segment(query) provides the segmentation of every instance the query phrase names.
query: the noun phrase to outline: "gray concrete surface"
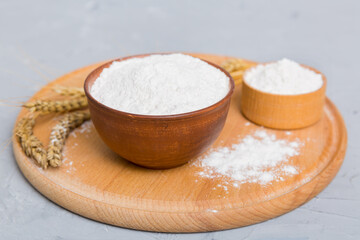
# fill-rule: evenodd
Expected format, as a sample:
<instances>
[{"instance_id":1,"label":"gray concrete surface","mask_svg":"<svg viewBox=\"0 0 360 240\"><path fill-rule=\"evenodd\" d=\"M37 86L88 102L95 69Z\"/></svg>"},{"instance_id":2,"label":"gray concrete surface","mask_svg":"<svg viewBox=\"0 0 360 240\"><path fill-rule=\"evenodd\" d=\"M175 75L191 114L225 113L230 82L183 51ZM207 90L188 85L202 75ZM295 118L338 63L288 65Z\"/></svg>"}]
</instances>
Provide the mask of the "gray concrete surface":
<instances>
[{"instance_id":1,"label":"gray concrete surface","mask_svg":"<svg viewBox=\"0 0 360 240\"><path fill-rule=\"evenodd\" d=\"M13 124L19 108L0 106L0 138L1 144L0 162L0 239L188 239L299 239L360 239L360 146L360 108L359 42L360 1L316 1L312 0L292 1L281 0L225 1L100 1L54 1L38 0L26 1L0 0L0 99L14 98L24 100L33 94L45 83L70 71L89 64L116 57L149 52L174 51L199 52L231 55L259 61L275 60L285 56L314 67L325 73L328 78L328 95L336 104L345 118L349 135L348 151L342 168L332 183L322 193L305 205L287 214L260 224L232 230L197 234L162 234L123 229L96 222L74 214L52 203L31 187L16 166L11 147L4 147L11 134Z\"/></svg>"}]
</instances>

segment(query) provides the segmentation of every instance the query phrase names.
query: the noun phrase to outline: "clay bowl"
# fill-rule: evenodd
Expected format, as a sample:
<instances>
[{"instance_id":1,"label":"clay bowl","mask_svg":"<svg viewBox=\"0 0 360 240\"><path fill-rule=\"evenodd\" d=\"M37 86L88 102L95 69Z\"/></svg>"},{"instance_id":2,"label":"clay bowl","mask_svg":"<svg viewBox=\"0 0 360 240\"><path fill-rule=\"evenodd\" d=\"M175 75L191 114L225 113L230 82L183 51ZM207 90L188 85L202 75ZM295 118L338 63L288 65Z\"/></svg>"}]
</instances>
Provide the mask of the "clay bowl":
<instances>
[{"instance_id":1,"label":"clay bowl","mask_svg":"<svg viewBox=\"0 0 360 240\"><path fill-rule=\"evenodd\" d=\"M230 80L230 89L227 95L220 101L208 107L195 111L181 114L171 115L140 115L119 111L108 107L99 102L91 96L90 90L94 82L103 70L111 65L112 61L99 67L89 74L85 81L84 87L88 102L92 121L98 133L107 146L122 157L127 160L144 167L156 169L163 169L175 167L181 165L198 156L208 149L217 138L223 128L229 109L231 96L234 89L234 82L229 73L213 63L206 62L224 72ZM150 56L150 54L122 58L113 61L121 61L131 58ZM193 100L196 101L196 95Z\"/></svg>"},{"instance_id":2,"label":"clay bowl","mask_svg":"<svg viewBox=\"0 0 360 240\"><path fill-rule=\"evenodd\" d=\"M323 85L318 90L308 93L293 95L285 95L268 93L256 89L247 84L245 80L243 82L241 100L241 109L244 116L253 122L259 125L271 128L287 130L304 128L314 124L320 120L323 114L323 110L325 102L326 78L322 73L310 67L302 65L302 66L322 75Z\"/></svg>"}]
</instances>

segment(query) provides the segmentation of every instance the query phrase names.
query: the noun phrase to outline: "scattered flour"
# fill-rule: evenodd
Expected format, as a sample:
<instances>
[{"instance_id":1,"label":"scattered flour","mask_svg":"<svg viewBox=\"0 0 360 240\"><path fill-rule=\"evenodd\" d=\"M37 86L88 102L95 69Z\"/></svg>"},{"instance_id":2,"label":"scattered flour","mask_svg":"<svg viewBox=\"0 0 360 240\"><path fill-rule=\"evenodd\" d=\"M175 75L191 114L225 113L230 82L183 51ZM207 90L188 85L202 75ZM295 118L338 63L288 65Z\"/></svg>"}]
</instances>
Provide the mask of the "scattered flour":
<instances>
[{"instance_id":1,"label":"scattered flour","mask_svg":"<svg viewBox=\"0 0 360 240\"><path fill-rule=\"evenodd\" d=\"M73 165L73 161L66 157L65 158L65 154L63 160L62 166L66 168L66 172L70 174L74 174L77 170Z\"/></svg>"},{"instance_id":2,"label":"scattered flour","mask_svg":"<svg viewBox=\"0 0 360 240\"><path fill-rule=\"evenodd\" d=\"M92 123L91 121L87 121L83 123L80 127L73 130L70 134L71 137L77 138L78 133L79 134L86 134L86 138L91 131Z\"/></svg>"},{"instance_id":3,"label":"scattered flour","mask_svg":"<svg viewBox=\"0 0 360 240\"><path fill-rule=\"evenodd\" d=\"M63 152L63 159L62 163L64 168L65 168L67 173L72 174L73 174L77 171L77 167L81 167L85 167L84 160L82 160L78 159L76 168L74 165L75 165L73 161L68 157L68 151L71 151L80 145L76 142L75 142L71 145L65 145ZM83 135L87 138L89 137L89 133L91 133L92 129L92 125L93 125L91 121L86 121L79 127L73 130L70 134L71 137L76 138L78 137L78 134Z\"/></svg>"},{"instance_id":4,"label":"scattered flour","mask_svg":"<svg viewBox=\"0 0 360 240\"><path fill-rule=\"evenodd\" d=\"M205 108L218 102L228 94L230 88L229 79L222 71L197 58L182 54L168 54L164 55L153 55L142 58L133 58L119 62L115 62L108 68L104 69L90 90L93 97L105 105L118 110L135 114L154 115L167 115L185 113Z\"/></svg>"},{"instance_id":5,"label":"scattered flour","mask_svg":"<svg viewBox=\"0 0 360 240\"><path fill-rule=\"evenodd\" d=\"M238 188L239 184L248 182L253 183L266 184L275 181L284 181L283 176L289 176L298 174L298 170L293 166L289 165L288 161L290 157L299 155L299 149L302 144L298 141L289 142L283 139L277 139L275 135L269 134L264 130L258 130L252 135L248 135L237 144L233 144L230 148L226 147L215 149L206 155L194 161L193 165L200 167L202 169L199 173L200 176L208 178L215 178L223 176L227 176L234 181L233 186ZM227 187L223 189L227 190Z\"/></svg>"},{"instance_id":6,"label":"scattered flour","mask_svg":"<svg viewBox=\"0 0 360 240\"><path fill-rule=\"evenodd\" d=\"M209 212L217 213L218 211L219 210L211 209L207 209L208 213Z\"/></svg>"},{"instance_id":7,"label":"scattered flour","mask_svg":"<svg viewBox=\"0 0 360 240\"><path fill-rule=\"evenodd\" d=\"M283 59L277 62L263 65L259 65L255 67L250 69L245 73L244 77L244 81L249 85L256 89L266 92L275 94L292 95L300 94L312 92L317 90L321 87L323 83L322 76L318 74L313 71L303 67L299 64L293 61L287 59Z\"/></svg>"}]
</instances>

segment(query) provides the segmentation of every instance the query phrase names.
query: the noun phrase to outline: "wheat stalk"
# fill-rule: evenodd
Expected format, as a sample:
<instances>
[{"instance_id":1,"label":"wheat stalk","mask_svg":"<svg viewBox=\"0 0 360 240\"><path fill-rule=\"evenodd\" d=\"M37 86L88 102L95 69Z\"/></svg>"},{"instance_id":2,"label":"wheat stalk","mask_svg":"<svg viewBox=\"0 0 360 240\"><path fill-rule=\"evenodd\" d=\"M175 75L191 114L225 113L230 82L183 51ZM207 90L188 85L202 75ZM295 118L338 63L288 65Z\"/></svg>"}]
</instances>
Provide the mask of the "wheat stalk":
<instances>
[{"instance_id":1,"label":"wheat stalk","mask_svg":"<svg viewBox=\"0 0 360 240\"><path fill-rule=\"evenodd\" d=\"M242 81L243 75L246 70L256 65L254 63L250 63L242 59L232 58L223 62L221 66L223 68L230 73L234 80L236 85L241 83Z\"/></svg>"},{"instance_id":2,"label":"wheat stalk","mask_svg":"<svg viewBox=\"0 0 360 240\"><path fill-rule=\"evenodd\" d=\"M53 88L53 92L54 91L59 94L63 96L67 96L79 98L77 97L85 97L85 93L83 89L81 88L73 87L69 87L57 86Z\"/></svg>"},{"instance_id":3,"label":"wheat stalk","mask_svg":"<svg viewBox=\"0 0 360 240\"><path fill-rule=\"evenodd\" d=\"M85 121L90 119L90 112L79 111L75 112L69 113L62 118L56 126L52 129L50 137L50 141L47 152L47 159L51 167L57 167L61 165L62 161L62 151L64 147L66 139L71 131L72 130L80 126Z\"/></svg>"},{"instance_id":4,"label":"wheat stalk","mask_svg":"<svg viewBox=\"0 0 360 240\"><path fill-rule=\"evenodd\" d=\"M25 154L35 160L42 168L46 169L48 165L47 159L46 156L46 151L45 151L41 142L33 133L33 128L35 124L35 117L31 115L23 118L20 120L16 127L15 132L17 139L21 146Z\"/></svg>"},{"instance_id":5,"label":"wheat stalk","mask_svg":"<svg viewBox=\"0 0 360 240\"><path fill-rule=\"evenodd\" d=\"M50 100L37 100L33 102L29 102L22 105L23 107L27 108L31 112L39 112L43 114L56 113L62 113L80 109L89 106L85 97L78 97L80 98L76 98L69 100L58 101Z\"/></svg>"},{"instance_id":6,"label":"wheat stalk","mask_svg":"<svg viewBox=\"0 0 360 240\"><path fill-rule=\"evenodd\" d=\"M221 66L223 68L227 71L229 72L233 72L241 70L245 70L255 65L256 64L250 63L242 59L235 58L231 58L223 62Z\"/></svg>"}]
</instances>

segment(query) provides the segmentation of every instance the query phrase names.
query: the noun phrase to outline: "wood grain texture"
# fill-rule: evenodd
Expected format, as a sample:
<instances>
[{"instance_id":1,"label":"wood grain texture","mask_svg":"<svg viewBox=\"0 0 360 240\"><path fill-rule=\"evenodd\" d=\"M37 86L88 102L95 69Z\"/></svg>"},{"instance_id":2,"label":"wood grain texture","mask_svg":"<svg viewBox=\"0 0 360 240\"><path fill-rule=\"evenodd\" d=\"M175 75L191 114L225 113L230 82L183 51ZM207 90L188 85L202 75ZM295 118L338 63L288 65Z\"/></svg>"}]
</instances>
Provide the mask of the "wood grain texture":
<instances>
[{"instance_id":1,"label":"wood grain texture","mask_svg":"<svg viewBox=\"0 0 360 240\"><path fill-rule=\"evenodd\" d=\"M305 66L303 66L321 75L323 80L323 84L321 88L315 91L308 93L293 95L284 95L268 93L253 88L244 81L242 89L241 107L243 114L250 120L262 126L278 129L295 129L307 127L315 123L322 118L326 95L325 96L327 80L325 76L320 72L315 69Z\"/></svg>"},{"instance_id":2,"label":"wood grain texture","mask_svg":"<svg viewBox=\"0 0 360 240\"><path fill-rule=\"evenodd\" d=\"M275 134L280 138L292 140L299 139L304 142L299 155L290 159L291 163L299 168L301 173L292 177L284 176L284 181L263 185L255 183L246 183L234 188L230 183L226 191L217 185L230 180L223 178L205 179L198 175L198 168L190 164L167 170L151 170L139 167L122 159L112 152L101 140L90 122L89 127L77 131L69 137L65 149L65 162L60 168L43 170L36 166L34 162L23 154L19 145L14 138L13 145L14 155L21 170L30 183L50 200L78 214L95 220L123 227L150 231L173 232L196 232L220 230L239 227L267 220L290 211L311 199L328 185L339 169L344 158L347 142L346 129L342 118L334 105L327 98L322 119L308 128L291 131L292 135L287 135L285 131L267 129L268 132ZM252 124L248 125L246 120L240 113L241 88L237 87L233 95L228 117L223 131L213 146L229 146L240 138L257 130L259 126ZM58 79L35 94L34 98L53 97L49 86L60 85L81 87L87 74L101 64L97 64L77 70ZM56 122L49 115L39 119L33 132L46 144L52 127ZM194 55L219 64L227 58L219 56L200 54ZM21 111L19 118L27 112Z\"/></svg>"}]
</instances>

